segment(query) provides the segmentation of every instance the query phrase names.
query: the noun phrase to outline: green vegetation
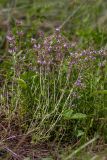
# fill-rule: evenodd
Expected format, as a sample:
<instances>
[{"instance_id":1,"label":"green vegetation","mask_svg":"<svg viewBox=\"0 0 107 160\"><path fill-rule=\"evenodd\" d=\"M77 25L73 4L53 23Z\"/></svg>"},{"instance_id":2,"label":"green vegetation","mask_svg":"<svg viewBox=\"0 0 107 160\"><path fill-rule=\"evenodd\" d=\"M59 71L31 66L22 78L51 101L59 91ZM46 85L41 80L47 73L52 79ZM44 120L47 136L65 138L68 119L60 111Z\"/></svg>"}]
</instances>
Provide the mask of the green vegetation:
<instances>
[{"instance_id":1,"label":"green vegetation","mask_svg":"<svg viewBox=\"0 0 107 160\"><path fill-rule=\"evenodd\" d=\"M107 57L106 44L107 40L106 21L106 11L107 3L105 0L89 1L76 1L64 0L60 1L54 0L54 2L50 0L12 0L14 1L0 0L0 7L1 11L0 18L0 98L0 158L6 160L14 159L25 160L31 160L35 159L46 160L52 160L56 159L67 160L75 159L80 160L97 160L107 158L106 150L107 138L107 83Z\"/></svg>"}]
</instances>

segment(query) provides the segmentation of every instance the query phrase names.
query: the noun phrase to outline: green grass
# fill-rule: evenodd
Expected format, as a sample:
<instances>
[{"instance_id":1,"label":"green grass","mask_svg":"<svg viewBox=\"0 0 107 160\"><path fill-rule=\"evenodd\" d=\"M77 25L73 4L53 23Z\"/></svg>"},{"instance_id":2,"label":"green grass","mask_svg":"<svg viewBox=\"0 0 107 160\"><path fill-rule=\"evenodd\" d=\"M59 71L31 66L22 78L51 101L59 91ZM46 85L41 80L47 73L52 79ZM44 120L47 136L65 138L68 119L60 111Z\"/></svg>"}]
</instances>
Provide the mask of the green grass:
<instances>
[{"instance_id":1,"label":"green grass","mask_svg":"<svg viewBox=\"0 0 107 160\"><path fill-rule=\"evenodd\" d=\"M60 2L56 1L36 1L32 0L32 4L30 1L19 1L0 1L1 15L0 19L1 23L0 25L6 27L0 27L0 39L1 45L0 56L0 82L1 80L0 89L0 154L5 151L9 154L4 153L4 159L18 159L16 158L23 159L26 157L32 157L33 155L32 148L28 154L25 150L25 154L21 152L28 144L31 149L35 144L37 149L42 144L43 147L45 143L47 147L47 154L42 156L42 151L40 148L40 153L35 153L37 157L42 159L48 157L51 159L57 159L58 157L63 160L73 159L82 160L86 159L88 160L99 159L107 156L105 151L107 140L107 127L106 123L107 107L107 61L106 42L107 36L105 25L105 13L107 4L105 0L94 1L86 3L86 1L66 1L64 0ZM22 26L18 26L16 23L17 18L23 21ZM24 35L18 35L19 31L23 31ZM55 30L56 27L60 27L60 31ZM19 50L12 51L15 47ZM7 32L9 31L13 32L10 34ZM8 26L4 23L7 22Z\"/></svg>"}]
</instances>

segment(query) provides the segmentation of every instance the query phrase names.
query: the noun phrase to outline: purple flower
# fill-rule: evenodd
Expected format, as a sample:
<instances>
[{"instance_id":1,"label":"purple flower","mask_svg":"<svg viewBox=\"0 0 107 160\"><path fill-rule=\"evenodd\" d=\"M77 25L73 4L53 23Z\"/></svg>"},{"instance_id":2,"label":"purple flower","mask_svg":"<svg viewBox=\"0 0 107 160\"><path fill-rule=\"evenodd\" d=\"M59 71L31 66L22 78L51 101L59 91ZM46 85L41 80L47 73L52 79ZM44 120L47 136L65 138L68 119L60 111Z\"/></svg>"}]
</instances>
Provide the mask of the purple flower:
<instances>
[{"instance_id":1,"label":"purple flower","mask_svg":"<svg viewBox=\"0 0 107 160\"><path fill-rule=\"evenodd\" d=\"M20 37L24 35L24 32L22 31L17 31L18 36L20 36Z\"/></svg>"},{"instance_id":2,"label":"purple flower","mask_svg":"<svg viewBox=\"0 0 107 160\"><path fill-rule=\"evenodd\" d=\"M94 56L90 57L93 59L91 60L96 60L96 57L92 57Z\"/></svg>"},{"instance_id":3,"label":"purple flower","mask_svg":"<svg viewBox=\"0 0 107 160\"><path fill-rule=\"evenodd\" d=\"M60 32L60 28L58 28L54 29L58 32Z\"/></svg>"},{"instance_id":4,"label":"purple flower","mask_svg":"<svg viewBox=\"0 0 107 160\"><path fill-rule=\"evenodd\" d=\"M6 36L7 41L10 42L11 42L15 40L14 36L10 33Z\"/></svg>"},{"instance_id":5,"label":"purple flower","mask_svg":"<svg viewBox=\"0 0 107 160\"><path fill-rule=\"evenodd\" d=\"M20 20L16 20L16 24L18 27L22 26L23 22Z\"/></svg>"},{"instance_id":6,"label":"purple flower","mask_svg":"<svg viewBox=\"0 0 107 160\"><path fill-rule=\"evenodd\" d=\"M37 60L37 63L41 64L41 61L39 60Z\"/></svg>"},{"instance_id":7,"label":"purple flower","mask_svg":"<svg viewBox=\"0 0 107 160\"><path fill-rule=\"evenodd\" d=\"M42 64L45 65L46 65L46 61L43 61Z\"/></svg>"},{"instance_id":8,"label":"purple flower","mask_svg":"<svg viewBox=\"0 0 107 160\"><path fill-rule=\"evenodd\" d=\"M36 39L32 38L31 39L31 43L34 44L36 43Z\"/></svg>"},{"instance_id":9,"label":"purple flower","mask_svg":"<svg viewBox=\"0 0 107 160\"><path fill-rule=\"evenodd\" d=\"M10 53L15 53L17 51L17 47L12 47L14 48L9 48L8 51Z\"/></svg>"},{"instance_id":10,"label":"purple flower","mask_svg":"<svg viewBox=\"0 0 107 160\"><path fill-rule=\"evenodd\" d=\"M65 45L63 45L65 49L68 49L69 48L69 44L65 43L63 44Z\"/></svg>"},{"instance_id":11,"label":"purple flower","mask_svg":"<svg viewBox=\"0 0 107 160\"><path fill-rule=\"evenodd\" d=\"M39 34L39 35L42 39L44 36L44 32L40 31Z\"/></svg>"},{"instance_id":12,"label":"purple flower","mask_svg":"<svg viewBox=\"0 0 107 160\"><path fill-rule=\"evenodd\" d=\"M39 50L41 46L39 43L37 47Z\"/></svg>"},{"instance_id":13,"label":"purple flower","mask_svg":"<svg viewBox=\"0 0 107 160\"><path fill-rule=\"evenodd\" d=\"M84 88L85 86L82 82L82 78L80 78L82 77L78 78L74 85L79 88Z\"/></svg>"},{"instance_id":14,"label":"purple flower","mask_svg":"<svg viewBox=\"0 0 107 160\"><path fill-rule=\"evenodd\" d=\"M81 80L79 78L75 83L76 86L81 86Z\"/></svg>"},{"instance_id":15,"label":"purple flower","mask_svg":"<svg viewBox=\"0 0 107 160\"><path fill-rule=\"evenodd\" d=\"M9 32L7 36L6 35L7 40L9 43L9 47L8 51L9 53L13 53L17 51L16 43L15 38L11 32Z\"/></svg>"},{"instance_id":16,"label":"purple flower","mask_svg":"<svg viewBox=\"0 0 107 160\"><path fill-rule=\"evenodd\" d=\"M75 99L75 98L79 99L80 97L78 93L77 92L73 92L72 95L73 98Z\"/></svg>"},{"instance_id":17,"label":"purple flower","mask_svg":"<svg viewBox=\"0 0 107 160\"><path fill-rule=\"evenodd\" d=\"M35 43L33 46L34 49L37 49L37 45Z\"/></svg>"}]
</instances>

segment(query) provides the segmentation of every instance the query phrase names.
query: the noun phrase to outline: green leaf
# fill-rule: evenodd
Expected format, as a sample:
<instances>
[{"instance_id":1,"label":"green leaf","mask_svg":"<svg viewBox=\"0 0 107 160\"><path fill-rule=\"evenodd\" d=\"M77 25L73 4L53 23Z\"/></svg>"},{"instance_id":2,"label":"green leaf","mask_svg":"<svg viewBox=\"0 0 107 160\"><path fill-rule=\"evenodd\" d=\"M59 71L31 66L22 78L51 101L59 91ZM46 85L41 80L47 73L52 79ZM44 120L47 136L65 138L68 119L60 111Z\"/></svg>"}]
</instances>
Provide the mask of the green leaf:
<instances>
[{"instance_id":1,"label":"green leaf","mask_svg":"<svg viewBox=\"0 0 107 160\"><path fill-rule=\"evenodd\" d=\"M18 52L16 56L16 57L20 56L23 51L22 50Z\"/></svg>"},{"instance_id":2,"label":"green leaf","mask_svg":"<svg viewBox=\"0 0 107 160\"><path fill-rule=\"evenodd\" d=\"M78 130L77 135L77 137L80 137L84 135L84 132L82 130Z\"/></svg>"},{"instance_id":3,"label":"green leaf","mask_svg":"<svg viewBox=\"0 0 107 160\"><path fill-rule=\"evenodd\" d=\"M64 109L63 115L64 119L68 119L67 120L71 119L71 118L73 114L73 110L71 109L66 109L65 111Z\"/></svg>"},{"instance_id":4,"label":"green leaf","mask_svg":"<svg viewBox=\"0 0 107 160\"><path fill-rule=\"evenodd\" d=\"M93 92L93 95L102 94L107 94L107 90L100 90Z\"/></svg>"},{"instance_id":5,"label":"green leaf","mask_svg":"<svg viewBox=\"0 0 107 160\"><path fill-rule=\"evenodd\" d=\"M77 113L73 114L74 115L70 118L73 119L84 119L88 116L85 114L80 113Z\"/></svg>"},{"instance_id":6,"label":"green leaf","mask_svg":"<svg viewBox=\"0 0 107 160\"><path fill-rule=\"evenodd\" d=\"M20 87L26 89L27 88L27 84L26 83L23 79L18 78L16 79Z\"/></svg>"},{"instance_id":7,"label":"green leaf","mask_svg":"<svg viewBox=\"0 0 107 160\"><path fill-rule=\"evenodd\" d=\"M21 79L26 80L27 80L27 81L32 79L33 76L37 76L38 75L34 73L36 72L30 71L26 71L28 72L24 72L24 73L20 75Z\"/></svg>"}]
</instances>

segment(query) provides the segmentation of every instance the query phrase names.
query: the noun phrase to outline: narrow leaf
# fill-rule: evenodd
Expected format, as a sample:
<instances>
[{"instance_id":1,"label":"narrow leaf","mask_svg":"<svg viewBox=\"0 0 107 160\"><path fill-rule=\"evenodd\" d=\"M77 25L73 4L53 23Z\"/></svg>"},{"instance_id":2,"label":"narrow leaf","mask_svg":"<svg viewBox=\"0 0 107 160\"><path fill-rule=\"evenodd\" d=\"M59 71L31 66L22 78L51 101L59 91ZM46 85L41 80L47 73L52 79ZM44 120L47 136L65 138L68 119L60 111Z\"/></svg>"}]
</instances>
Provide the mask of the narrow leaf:
<instances>
[{"instance_id":1,"label":"narrow leaf","mask_svg":"<svg viewBox=\"0 0 107 160\"><path fill-rule=\"evenodd\" d=\"M19 79L16 79L20 87L26 89L27 87L27 86L26 82L22 79L18 78Z\"/></svg>"},{"instance_id":2,"label":"narrow leaf","mask_svg":"<svg viewBox=\"0 0 107 160\"><path fill-rule=\"evenodd\" d=\"M71 118L73 114L73 110L71 109L66 109L63 113L63 115L64 119L68 119L67 120L71 119Z\"/></svg>"},{"instance_id":3,"label":"narrow leaf","mask_svg":"<svg viewBox=\"0 0 107 160\"><path fill-rule=\"evenodd\" d=\"M93 92L93 95L102 94L107 94L107 90L99 90L95 92Z\"/></svg>"},{"instance_id":4,"label":"narrow leaf","mask_svg":"<svg viewBox=\"0 0 107 160\"><path fill-rule=\"evenodd\" d=\"M73 119L83 119L87 117L87 115L85 114L80 113L76 113L70 118Z\"/></svg>"}]
</instances>

